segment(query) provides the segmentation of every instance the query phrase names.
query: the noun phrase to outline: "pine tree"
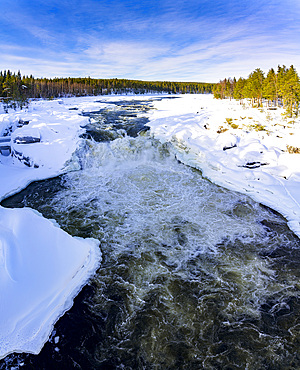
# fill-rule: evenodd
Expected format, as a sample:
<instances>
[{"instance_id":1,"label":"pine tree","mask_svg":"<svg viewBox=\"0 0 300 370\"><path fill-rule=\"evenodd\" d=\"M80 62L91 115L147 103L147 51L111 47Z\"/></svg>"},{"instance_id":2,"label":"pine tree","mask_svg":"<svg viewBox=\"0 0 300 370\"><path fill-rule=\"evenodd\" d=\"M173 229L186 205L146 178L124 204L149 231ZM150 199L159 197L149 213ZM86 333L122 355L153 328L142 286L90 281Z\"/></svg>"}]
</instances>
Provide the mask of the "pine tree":
<instances>
[{"instance_id":1,"label":"pine tree","mask_svg":"<svg viewBox=\"0 0 300 370\"><path fill-rule=\"evenodd\" d=\"M236 83L234 89L233 94L233 98L238 100L242 101L245 96L244 93L244 89L246 82L246 80L245 79L240 77Z\"/></svg>"},{"instance_id":2,"label":"pine tree","mask_svg":"<svg viewBox=\"0 0 300 370\"><path fill-rule=\"evenodd\" d=\"M281 89L284 106L286 109L289 117L293 117L294 113L297 117L298 114L300 98L300 87L299 76L292 64L289 69L286 71L284 80Z\"/></svg>"},{"instance_id":3,"label":"pine tree","mask_svg":"<svg viewBox=\"0 0 300 370\"><path fill-rule=\"evenodd\" d=\"M214 98L219 99L223 99L223 96L222 85L223 84L220 83L216 84L213 88L213 92Z\"/></svg>"},{"instance_id":4,"label":"pine tree","mask_svg":"<svg viewBox=\"0 0 300 370\"><path fill-rule=\"evenodd\" d=\"M225 84L225 89L224 93L226 98L230 98L230 100L231 100L233 93L233 81L229 78L228 78Z\"/></svg>"},{"instance_id":5,"label":"pine tree","mask_svg":"<svg viewBox=\"0 0 300 370\"><path fill-rule=\"evenodd\" d=\"M278 65L277 76L278 94L278 98L277 105L282 105L283 103L284 88L286 77L287 69L285 65L281 66L283 67L279 66Z\"/></svg>"},{"instance_id":6,"label":"pine tree","mask_svg":"<svg viewBox=\"0 0 300 370\"><path fill-rule=\"evenodd\" d=\"M268 106L270 101L275 105L277 105L278 97L278 91L277 76L273 68L271 68L268 73L266 79L264 80L263 87L263 95L268 101Z\"/></svg>"},{"instance_id":7,"label":"pine tree","mask_svg":"<svg viewBox=\"0 0 300 370\"><path fill-rule=\"evenodd\" d=\"M255 71L250 74L247 83L247 90L246 90L249 95L248 97L252 99L252 106L254 106L254 102L257 102L258 107L262 105L263 91L263 87L264 75L263 71L259 68L258 67Z\"/></svg>"}]
</instances>

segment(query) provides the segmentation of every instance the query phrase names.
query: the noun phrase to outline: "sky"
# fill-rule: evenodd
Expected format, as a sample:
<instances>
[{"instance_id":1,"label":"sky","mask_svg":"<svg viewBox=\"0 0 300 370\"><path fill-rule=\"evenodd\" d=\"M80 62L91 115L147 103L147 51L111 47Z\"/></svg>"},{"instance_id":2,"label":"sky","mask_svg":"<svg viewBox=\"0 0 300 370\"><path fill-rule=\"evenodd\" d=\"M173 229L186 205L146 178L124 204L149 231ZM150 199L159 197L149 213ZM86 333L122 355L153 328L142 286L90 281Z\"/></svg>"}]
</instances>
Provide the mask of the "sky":
<instances>
[{"instance_id":1,"label":"sky","mask_svg":"<svg viewBox=\"0 0 300 370\"><path fill-rule=\"evenodd\" d=\"M0 0L0 70L21 71L22 75L32 75L36 77L69 77L120 78L150 80L216 82L226 77L247 77L255 68L260 68L266 73L271 68L277 69L278 65L294 66L300 74L300 0L113 0Z\"/></svg>"}]
</instances>

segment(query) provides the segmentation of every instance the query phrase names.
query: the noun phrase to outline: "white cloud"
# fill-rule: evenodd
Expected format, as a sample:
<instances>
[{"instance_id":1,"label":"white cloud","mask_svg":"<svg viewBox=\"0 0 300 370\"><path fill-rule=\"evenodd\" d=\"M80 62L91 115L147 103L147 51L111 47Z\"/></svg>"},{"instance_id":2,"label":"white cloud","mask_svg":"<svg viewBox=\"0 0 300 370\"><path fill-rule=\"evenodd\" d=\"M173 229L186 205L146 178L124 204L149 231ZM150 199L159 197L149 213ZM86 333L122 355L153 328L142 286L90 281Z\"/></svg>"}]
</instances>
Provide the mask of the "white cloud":
<instances>
[{"instance_id":1,"label":"white cloud","mask_svg":"<svg viewBox=\"0 0 300 370\"><path fill-rule=\"evenodd\" d=\"M83 52L91 59L97 59L101 58L101 61L105 63L131 65L139 65L146 62L152 58L158 57L167 51L167 46L157 46L146 43L141 42L127 41L117 41L100 43L95 39L88 48Z\"/></svg>"},{"instance_id":2,"label":"white cloud","mask_svg":"<svg viewBox=\"0 0 300 370\"><path fill-rule=\"evenodd\" d=\"M29 47L13 44L2 46L2 55L0 61L0 69L20 70L27 75L31 73L37 76L89 76L97 78L121 77L126 78L215 82L224 77L241 76L245 77L254 69L258 67L267 70L272 67L276 68L278 64L294 65L300 73L300 29L296 22L288 22L285 27L281 27L286 21L283 15L288 11L281 7L277 10L278 0L272 0L260 8L257 3L240 4L240 13L219 15L219 8L208 17L201 13L197 18L194 14L185 12L185 7L190 4L190 8L197 3L182 2L180 9L170 0L164 2L166 12L156 17L145 17L128 10L122 19L112 17L106 29L101 22L94 27L88 24L86 28L78 27L75 21L73 29L68 29L62 34L37 20L32 15L8 13L14 26L22 29L32 36L32 40L40 40ZM298 15L300 7L295 5L295 13L289 13L289 20ZM216 7L224 4L216 0ZM81 11L88 9L81 4ZM110 9L106 3L105 13ZM98 3L89 0L87 4ZM277 19L275 14L280 14L281 18ZM210 1L205 1L206 5L210 5ZM290 7L294 0L289 0ZM98 8L97 17L101 15Z\"/></svg>"},{"instance_id":3,"label":"white cloud","mask_svg":"<svg viewBox=\"0 0 300 370\"><path fill-rule=\"evenodd\" d=\"M266 73L271 66L276 69L278 64L288 66L293 64L300 73L300 56L299 47L294 39L290 44L281 44L269 36L259 36L253 37L249 36L228 41L216 38L210 43L197 42L177 51L172 50L173 45L150 45L146 42L124 42L118 41L102 43L93 38L83 53L52 51L45 56L43 49L7 47L2 44L1 49L7 51L1 54L0 69L20 70L24 74L33 74L37 77L74 76L90 76L96 78L113 78L111 77L154 80L170 80L215 82L226 77L247 77L250 72L260 66Z\"/></svg>"}]
</instances>

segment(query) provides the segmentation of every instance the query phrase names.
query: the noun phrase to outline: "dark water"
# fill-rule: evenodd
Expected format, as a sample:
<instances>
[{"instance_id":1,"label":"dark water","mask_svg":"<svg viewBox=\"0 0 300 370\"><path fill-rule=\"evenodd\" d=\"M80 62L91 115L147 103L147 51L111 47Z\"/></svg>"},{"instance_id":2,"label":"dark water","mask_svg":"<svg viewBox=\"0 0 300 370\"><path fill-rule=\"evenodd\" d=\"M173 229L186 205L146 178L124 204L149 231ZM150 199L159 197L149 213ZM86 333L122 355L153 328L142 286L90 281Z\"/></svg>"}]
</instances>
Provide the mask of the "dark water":
<instances>
[{"instance_id":1,"label":"dark water","mask_svg":"<svg viewBox=\"0 0 300 370\"><path fill-rule=\"evenodd\" d=\"M88 113L82 113L85 115L90 117L91 121L86 127L86 131L83 137L89 139L93 139L98 142L107 141L111 141L117 138L121 138L127 135L133 137L137 137L142 132L148 131L149 127L145 126L149 119L145 116L141 116L141 112L146 113L152 108L147 102L135 100L134 106L131 101L120 101L112 102L112 105L116 105L118 109L102 109L96 112Z\"/></svg>"},{"instance_id":2,"label":"dark water","mask_svg":"<svg viewBox=\"0 0 300 370\"><path fill-rule=\"evenodd\" d=\"M204 179L200 172L176 162L174 149L151 138L143 127L147 117L139 115L142 108L145 113L149 107L141 102L126 104L121 102L109 109L94 114L85 147L79 153L82 170L56 178L32 184L21 193L4 201L3 205L9 207L29 206L38 210L46 217L56 219L63 229L75 236L99 238L103 261L97 274L75 299L73 307L56 324L53 334L39 355L13 354L0 362L0 368L43 369L300 369L300 290L300 241L288 228L284 219L273 211L254 202L247 197L221 188ZM105 139L98 134L101 130L110 132L112 139Z\"/></svg>"}]
</instances>

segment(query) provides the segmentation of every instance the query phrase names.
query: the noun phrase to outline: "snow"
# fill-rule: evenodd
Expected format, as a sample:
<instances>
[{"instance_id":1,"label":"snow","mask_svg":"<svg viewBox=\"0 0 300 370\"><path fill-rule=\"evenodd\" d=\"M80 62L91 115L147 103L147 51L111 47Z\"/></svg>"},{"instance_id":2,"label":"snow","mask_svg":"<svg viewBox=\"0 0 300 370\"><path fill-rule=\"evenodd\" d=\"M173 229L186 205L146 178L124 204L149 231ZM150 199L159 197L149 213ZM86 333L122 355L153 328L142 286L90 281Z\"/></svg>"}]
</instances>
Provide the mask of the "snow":
<instances>
[{"instance_id":1,"label":"snow","mask_svg":"<svg viewBox=\"0 0 300 370\"><path fill-rule=\"evenodd\" d=\"M284 119L283 109L269 110L266 106L262 109L252 108L246 104L242 105L236 101L214 99L212 95L186 95L179 98L154 102L156 110L152 113L150 125L153 136L164 142L173 142L178 160L201 170L204 176L219 185L248 195L257 201L274 209L283 215L288 221L289 227L300 237L300 155L287 153L287 145L297 147L300 141L300 120Z\"/></svg>"},{"instance_id":2,"label":"snow","mask_svg":"<svg viewBox=\"0 0 300 370\"><path fill-rule=\"evenodd\" d=\"M45 219L35 211L27 208L10 210L0 207L0 292L1 296L0 313L0 359L12 352L25 352L37 354L48 339L55 323L72 305L73 299L94 273L99 265L101 257L98 241L91 239L77 239L70 236L51 221ZM61 101L37 101L31 103L27 111L11 111L7 114L0 114L0 134L8 134L8 127L11 132L11 147L16 157L0 155L0 199L17 192L33 181L56 176L64 172L78 168L78 164L71 161L73 153L80 145L79 135L82 131L81 126L88 122L87 118L80 116L63 105ZM35 138L31 144L20 144L16 138ZM27 122L21 128L22 123Z\"/></svg>"},{"instance_id":3,"label":"snow","mask_svg":"<svg viewBox=\"0 0 300 370\"><path fill-rule=\"evenodd\" d=\"M300 132L300 122L284 118L281 110L255 109L235 101L213 99L212 95L193 95L169 96L162 99L156 94L153 104L156 109L149 113L151 134L163 142L171 142L178 160L202 171L203 175L221 186L243 193L281 213L286 218L291 229L300 237L300 155L287 153L287 145L298 147ZM11 210L0 207L0 290L1 294L0 315L0 359L12 352L23 352L38 353L50 336L54 324L63 313L71 307L74 297L97 269L101 257L98 240L73 238L60 229L54 222L45 219L38 213L28 208ZM152 96L102 96L94 97L68 98L50 101L32 101L26 110L4 112L0 106L0 136L11 134L11 145L13 156L0 155L0 200L19 191L33 181L51 177L80 168L75 152L83 144L80 135L89 120L79 113L99 110L116 100L152 99Z\"/></svg>"},{"instance_id":4,"label":"snow","mask_svg":"<svg viewBox=\"0 0 300 370\"><path fill-rule=\"evenodd\" d=\"M47 341L52 330L53 325L62 314L72 306L72 299L95 270L99 256L97 240L88 239L84 240L72 238L58 227L30 209L15 210L0 208L0 219L1 250L0 259L0 292L1 296L0 315L0 341L1 357L12 352L23 352L38 353L42 345Z\"/></svg>"}]
</instances>

